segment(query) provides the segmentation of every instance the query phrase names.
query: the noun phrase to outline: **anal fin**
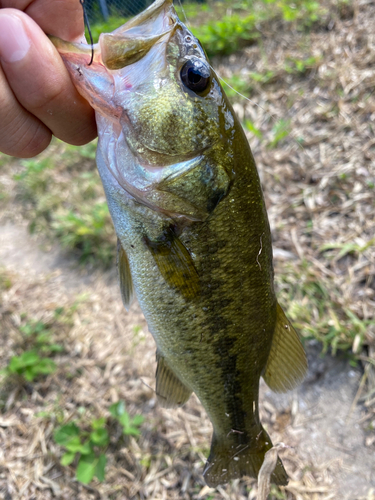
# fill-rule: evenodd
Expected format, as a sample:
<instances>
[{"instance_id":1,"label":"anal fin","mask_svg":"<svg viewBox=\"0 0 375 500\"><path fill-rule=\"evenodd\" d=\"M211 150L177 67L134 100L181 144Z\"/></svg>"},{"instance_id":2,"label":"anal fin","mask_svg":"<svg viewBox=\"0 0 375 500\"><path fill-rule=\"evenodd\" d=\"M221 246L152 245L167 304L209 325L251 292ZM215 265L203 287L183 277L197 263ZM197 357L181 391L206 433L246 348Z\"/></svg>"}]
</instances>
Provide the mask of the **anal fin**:
<instances>
[{"instance_id":1,"label":"anal fin","mask_svg":"<svg viewBox=\"0 0 375 500\"><path fill-rule=\"evenodd\" d=\"M298 386L303 380L307 371L307 359L303 347L295 330L287 318L280 305L277 303L277 317L275 329L270 352L263 376L266 383L274 392L286 392Z\"/></svg>"},{"instance_id":2,"label":"anal fin","mask_svg":"<svg viewBox=\"0 0 375 500\"><path fill-rule=\"evenodd\" d=\"M156 356L157 360L156 381L156 394L157 394L159 403L166 408L172 408L181 406L187 401L193 392L184 385L170 368L165 360L164 356L157 352Z\"/></svg>"},{"instance_id":3,"label":"anal fin","mask_svg":"<svg viewBox=\"0 0 375 500\"><path fill-rule=\"evenodd\" d=\"M134 293L132 280L128 258L126 253L123 248L119 239L118 238L117 245L117 265L118 271L119 283L121 294L122 300L124 306L128 311L130 306L133 299Z\"/></svg>"}]
</instances>

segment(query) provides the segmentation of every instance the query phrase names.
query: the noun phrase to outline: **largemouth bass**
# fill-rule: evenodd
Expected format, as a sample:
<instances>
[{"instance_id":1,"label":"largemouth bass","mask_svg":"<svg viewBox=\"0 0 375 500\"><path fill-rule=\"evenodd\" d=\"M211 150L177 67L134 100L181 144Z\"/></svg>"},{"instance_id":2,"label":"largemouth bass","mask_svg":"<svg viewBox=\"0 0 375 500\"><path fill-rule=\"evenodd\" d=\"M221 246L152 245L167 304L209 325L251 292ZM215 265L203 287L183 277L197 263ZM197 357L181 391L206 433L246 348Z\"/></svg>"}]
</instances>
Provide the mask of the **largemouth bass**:
<instances>
[{"instance_id":1,"label":"largemouth bass","mask_svg":"<svg viewBox=\"0 0 375 500\"><path fill-rule=\"evenodd\" d=\"M167 407L183 405L194 391L206 410L213 426L212 446L204 472L206 483L212 487L244 475L256 477L263 462L265 453L272 447L271 439L260 423L258 408L259 379L261 375L272 390L282 392L293 388L303 380L307 366L305 354L295 331L278 304L274 293L271 236L259 178L248 142L200 43L179 19L170 0L158 0L146 10L112 33L101 34L90 66L91 46L53 39L79 91L95 109L99 135L97 162L118 239L118 265L123 303L128 307L135 292L157 346L156 390L160 403ZM287 475L279 458L271 480L279 485L287 484Z\"/></svg>"}]
</instances>

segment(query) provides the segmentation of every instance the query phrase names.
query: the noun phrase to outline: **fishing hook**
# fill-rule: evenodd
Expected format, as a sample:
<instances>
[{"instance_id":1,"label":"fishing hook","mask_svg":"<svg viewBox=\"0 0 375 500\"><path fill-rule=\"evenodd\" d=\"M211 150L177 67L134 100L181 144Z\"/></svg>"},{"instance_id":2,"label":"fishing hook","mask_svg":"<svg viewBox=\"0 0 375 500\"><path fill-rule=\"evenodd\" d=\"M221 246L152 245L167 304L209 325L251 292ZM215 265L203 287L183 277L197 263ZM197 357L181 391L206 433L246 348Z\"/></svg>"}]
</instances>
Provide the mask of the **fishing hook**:
<instances>
[{"instance_id":1,"label":"fishing hook","mask_svg":"<svg viewBox=\"0 0 375 500\"><path fill-rule=\"evenodd\" d=\"M89 34L91 47L91 59L87 66L89 66L92 64L94 56L94 47L92 35L86 10L85 5L85 0L79 0L83 10L84 22Z\"/></svg>"}]
</instances>

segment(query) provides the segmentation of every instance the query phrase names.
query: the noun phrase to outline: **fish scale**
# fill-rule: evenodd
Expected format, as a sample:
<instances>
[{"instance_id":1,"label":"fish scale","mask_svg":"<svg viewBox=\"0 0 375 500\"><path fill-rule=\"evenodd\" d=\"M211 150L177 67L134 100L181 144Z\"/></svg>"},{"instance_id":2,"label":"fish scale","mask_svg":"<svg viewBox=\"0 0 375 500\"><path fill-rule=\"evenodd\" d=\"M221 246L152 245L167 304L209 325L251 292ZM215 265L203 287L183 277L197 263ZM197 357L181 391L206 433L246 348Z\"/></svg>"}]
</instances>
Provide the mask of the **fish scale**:
<instances>
[{"instance_id":1,"label":"fish scale","mask_svg":"<svg viewBox=\"0 0 375 500\"><path fill-rule=\"evenodd\" d=\"M182 406L194 391L206 410L213 426L211 449L204 472L207 485L215 486L245 475L256 477L262 465L265 453L272 448L271 439L261 425L258 408L259 380L262 375L271 389L280 392L291 389L301 382L307 369L306 357L297 335L277 302L274 292L271 235L258 173L246 137L199 42L179 20L170 0L157 0L152 6L111 34L102 34L94 50L93 64L88 67L90 48L52 38L81 94L89 100L96 112L99 137L97 163L119 242L118 266L123 302L128 308L134 290L157 346L156 390L160 404L169 407ZM285 485L288 477L279 458L270 480Z\"/></svg>"}]
</instances>

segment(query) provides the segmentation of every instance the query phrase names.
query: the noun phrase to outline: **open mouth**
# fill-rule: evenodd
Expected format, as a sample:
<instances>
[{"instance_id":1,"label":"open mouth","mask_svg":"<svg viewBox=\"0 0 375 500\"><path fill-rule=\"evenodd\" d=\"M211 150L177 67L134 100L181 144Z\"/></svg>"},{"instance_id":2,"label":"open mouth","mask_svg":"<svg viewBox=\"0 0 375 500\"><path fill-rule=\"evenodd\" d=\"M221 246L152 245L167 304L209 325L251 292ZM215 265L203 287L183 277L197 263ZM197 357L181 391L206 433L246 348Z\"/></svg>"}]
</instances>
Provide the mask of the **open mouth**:
<instances>
[{"instance_id":1,"label":"open mouth","mask_svg":"<svg viewBox=\"0 0 375 500\"><path fill-rule=\"evenodd\" d=\"M82 59L88 65L91 59L92 49L94 49L93 63L99 63L104 65L107 69L112 70L120 69L132 64L143 58L158 41L173 30L178 21L178 17L174 9L172 0L156 0L150 7L111 33L102 33L99 38L99 42L93 46L82 43L67 42L56 37L50 37L51 41L62 55L74 54Z\"/></svg>"}]
</instances>

